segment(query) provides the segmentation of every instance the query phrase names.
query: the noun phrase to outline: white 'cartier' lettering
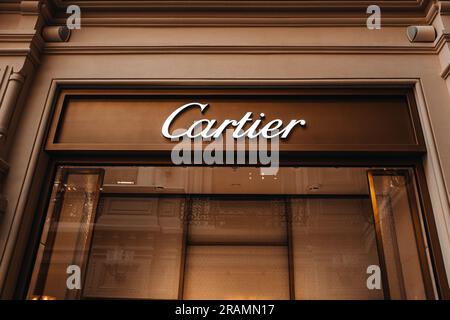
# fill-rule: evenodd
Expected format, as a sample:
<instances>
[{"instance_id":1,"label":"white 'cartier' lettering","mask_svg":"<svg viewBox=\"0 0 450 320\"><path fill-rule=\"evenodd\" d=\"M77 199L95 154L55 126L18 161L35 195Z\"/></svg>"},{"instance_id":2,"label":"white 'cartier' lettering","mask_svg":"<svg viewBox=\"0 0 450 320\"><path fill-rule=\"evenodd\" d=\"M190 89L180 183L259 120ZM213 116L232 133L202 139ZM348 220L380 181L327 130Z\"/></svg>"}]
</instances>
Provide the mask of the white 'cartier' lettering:
<instances>
[{"instance_id":1,"label":"white 'cartier' lettering","mask_svg":"<svg viewBox=\"0 0 450 320\"><path fill-rule=\"evenodd\" d=\"M166 120L162 127L162 133L164 137L171 139L177 139L185 136L189 138L194 138L201 137L207 139L213 138L216 139L220 137L226 129L230 126L234 127L233 138L238 139L238 138L247 137L251 139L255 138L261 135L264 138L269 139L274 138L279 136L283 139L287 138L295 126L299 125L303 127L306 126L306 121L302 119L300 120L291 120L283 129L283 122L279 119L274 119L259 129L262 119L265 118L265 114L261 113L258 120L252 121L253 112L247 112L240 120L226 119L216 128L217 120L200 119L194 122L187 130L173 134L169 132L172 123L181 113L190 108L199 107L202 114L206 110L208 104L193 102L184 105L175 110ZM253 122L247 130L244 130L245 125Z\"/></svg>"}]
</instances>

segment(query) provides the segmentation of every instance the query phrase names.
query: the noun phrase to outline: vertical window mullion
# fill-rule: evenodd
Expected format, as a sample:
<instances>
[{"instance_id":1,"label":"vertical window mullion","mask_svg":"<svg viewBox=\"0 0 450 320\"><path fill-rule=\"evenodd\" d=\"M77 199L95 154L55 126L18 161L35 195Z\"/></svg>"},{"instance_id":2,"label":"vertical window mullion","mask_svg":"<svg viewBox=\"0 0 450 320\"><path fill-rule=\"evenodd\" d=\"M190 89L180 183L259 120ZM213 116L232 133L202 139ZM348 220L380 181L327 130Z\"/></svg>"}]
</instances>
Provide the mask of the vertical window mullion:
<instances>
[{"instance_id":1,"label":"vertical window mullion","mask_svg":"<svg viewBox=\"0 0 450 320\"><path fill-rule=\"evenodd\" d=\"M192 215L192 200L191 196L187 196L186 198L184 210L182 219L183 227L183 239L181 255L180 272L179 278L178 295L178 299L181 300L183 299L184 287L184 283L186 268L187 251L189 231L189 225Z\"/></svg>"},{"instance_id":2,"label":"vertical window mullion","mask_svg":"<svg viewBox=\"0 0 450 320\"><path fill-rule=\"evenodd\" d=\"M290 198L286 197L284 199L284 205L286 224L287 249L288 251L288 265L289 287L289 292L290 300L295 300L295 286L294 263L293 258L294 256L292 238L292 212L290 202Z\"/></svg>"}]
</instances>

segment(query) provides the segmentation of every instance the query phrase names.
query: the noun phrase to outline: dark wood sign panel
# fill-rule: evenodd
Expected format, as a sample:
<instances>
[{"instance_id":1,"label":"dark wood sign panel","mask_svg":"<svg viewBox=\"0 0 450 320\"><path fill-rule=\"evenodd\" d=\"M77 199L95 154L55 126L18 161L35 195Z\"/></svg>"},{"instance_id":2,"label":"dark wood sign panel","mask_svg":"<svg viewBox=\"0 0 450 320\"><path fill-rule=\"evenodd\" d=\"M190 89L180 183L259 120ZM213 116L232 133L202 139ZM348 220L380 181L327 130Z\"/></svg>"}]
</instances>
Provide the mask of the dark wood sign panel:
<instances>
[{"instance_id":1,"label":"dark wood sign panel","mask_svg":"<svg viewBox=\"0 0 450 320\"><path fill-rule=\"evenodd\" d=\"M406 91L384 93L378 90L367 90L358 92L317 90L302 91L298 90L223 90L190 91L186 90L134 91L64 91L58 102L46 146L47 150L73 150L154 151L171 150L176 143L164 137L161 132L164 121L175 110L186 103L195 102L210 104L202 115L200 108L191 108L179 115L171 127L171 132L177 128L187 128L196 120L204 118L217 120L219 124L226 119L240 120L246 112L252 112L254 121L259 118L260 113L264 113L265 117L261 126L274 119L281 119L286 126L291 119L304 119L307 123L306 127L295 126L287 139L281 139L280 151L352 151L356 152L397 151L424 152L425 149L415 106Z\"/></svg>"}]
</instances>

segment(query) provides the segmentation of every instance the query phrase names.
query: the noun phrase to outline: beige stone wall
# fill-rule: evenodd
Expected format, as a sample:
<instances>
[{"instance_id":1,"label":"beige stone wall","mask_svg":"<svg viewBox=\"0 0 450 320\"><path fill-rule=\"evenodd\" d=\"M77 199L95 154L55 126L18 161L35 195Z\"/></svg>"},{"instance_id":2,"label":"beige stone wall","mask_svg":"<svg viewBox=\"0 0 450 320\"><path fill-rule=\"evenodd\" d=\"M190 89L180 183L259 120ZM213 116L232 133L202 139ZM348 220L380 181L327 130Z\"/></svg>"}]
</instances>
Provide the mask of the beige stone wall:
<instances>
[{"instance_id":1,"label":"beige stone wall","mask_svg":"<svg viewBox=\"0 0 450 320\"><path fill-rule=\"evenodd\" d=\"M127 24L122 26L117 23L93 23L93 18L79 30L74 30L69 41L60 43L45 43L40 37L40 30L48 19L41 8L31 15L28 11L0 10L0 98L5 94L8 73L17 72L24 76L24 82L11 123L11 130L1 148L6 169L9 165L2 192L8 202L5 211L0 218L0 286L7 297L13 283L5 278L13 279L18 276L19 257L12 255L24 249L27 229L34 213L33 209L38 200L39 191L45 172L46 156L40 153L53 99L58 85L71 84L89 85L98 83L151 85L165 83L178 84L227 82L232 83L291 83L307 85L331 84L336 85L387 85L410 84L414 85L428 150L425 164L430 193L448 276L450 279L450 129L450 87L444 71L450 63L446 37L448 17L435 11L433 22L438 32L437 40L433 43L410 43L405 35L407 20L389 24L379 30L368 30L364 25L292 26L267 22L266 26L236 25L230 26L213 24L177 26ZM61 15L55 21L61 21Z\"/></svg>"}]
</instances>

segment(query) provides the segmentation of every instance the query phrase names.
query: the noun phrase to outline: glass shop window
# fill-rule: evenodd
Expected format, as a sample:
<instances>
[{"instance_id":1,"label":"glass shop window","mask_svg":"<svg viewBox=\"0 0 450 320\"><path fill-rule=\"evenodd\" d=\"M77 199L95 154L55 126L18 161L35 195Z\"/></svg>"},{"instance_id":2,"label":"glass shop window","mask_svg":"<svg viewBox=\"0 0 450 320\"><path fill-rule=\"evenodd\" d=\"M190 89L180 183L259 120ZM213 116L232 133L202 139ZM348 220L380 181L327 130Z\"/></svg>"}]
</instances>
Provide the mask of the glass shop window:
<instances>
[{"instance_id":1,"label":"glass shop window","mask_svg":"<svg viewBox=\"0 0 450 320\"><path fill-rule=\"evenodd\" d=\"M191 216L189 220L183 299L289 299L289 277L287 221L284 199L272 199L268 197L256 199L226 197L222 198L193 198Z\"/></svg>"},{"instance_id":2,"label":"glass shop window","mask_svg":"<svg viewBox=\"0 0 450 320\"><path fill-rule=\"evenodd\" d=\"M176 167L122 166L84 167L60 166L57 170L48 205L28 292L28 299L418 299L435 298L435 291L427 244L424 240L421 208L412 170L334 167L281 167L276 176L262 175L258 167ZM369 266L379 267L380 287L368 288Z\"/></svg>"}]
</instances>

